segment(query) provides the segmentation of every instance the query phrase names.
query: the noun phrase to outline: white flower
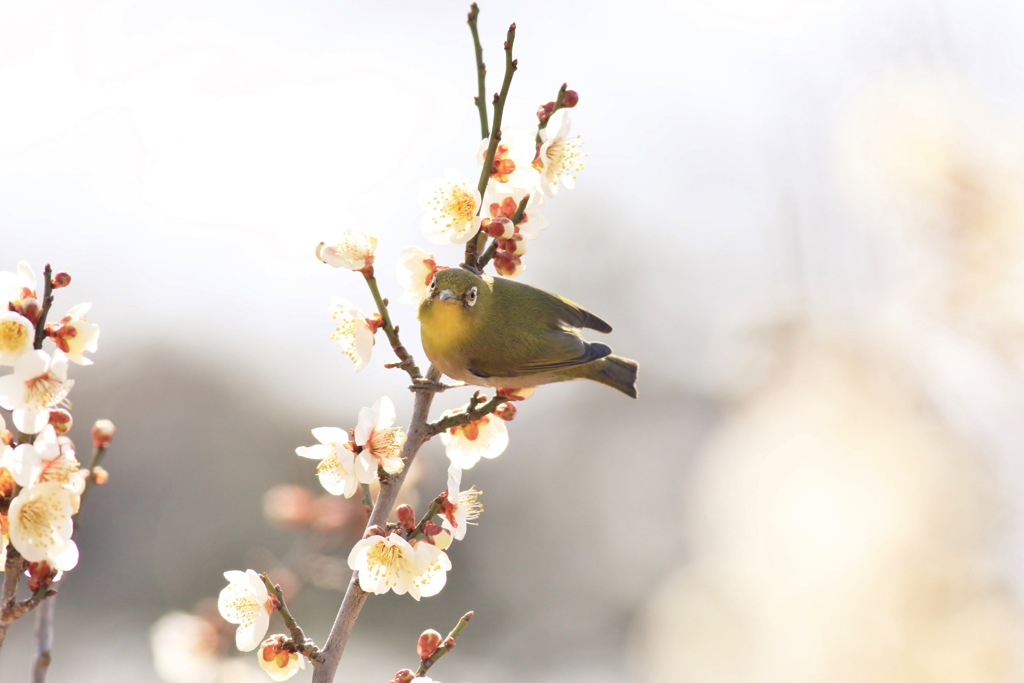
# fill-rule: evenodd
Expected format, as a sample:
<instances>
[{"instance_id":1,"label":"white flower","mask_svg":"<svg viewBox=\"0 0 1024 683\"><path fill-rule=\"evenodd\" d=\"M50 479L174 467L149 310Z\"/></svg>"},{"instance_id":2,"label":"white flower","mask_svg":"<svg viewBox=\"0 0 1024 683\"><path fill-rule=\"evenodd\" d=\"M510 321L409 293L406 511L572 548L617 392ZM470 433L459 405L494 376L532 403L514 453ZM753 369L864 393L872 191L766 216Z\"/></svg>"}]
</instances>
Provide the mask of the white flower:
<instances>
[{"instance_id":1,"label":"white flower","mask_svg":"<svg viewBox=\"0 0 1024 683\"><path fill-rule=\"evenodd\" d=\"M51 338L58 347L67 354L70 360L81 365L91 365L93 361L83 356L84 352L95 352L100 331L99 325L88 321L86 314L91 307L91 303L84 303L72 307L56 324L47 326Z\"/></svg>"},{"instance_id":2,"label":"white flower","mask_svg":"<svg viewBox=\"0 0 1024 683\"><path fill-rule=\"evenodd\" d=\"M461 469L470 469L482 458L495 458L505 451L509 441L505 421L492 415L487 415L465 426L452 427L439 435L446 448L446 454L453 464ZM463 412L467 406L444 413L443 417Z\"/></svg>"},{"instance_id":3,"label":"white flower","mask_svg":"<svg viewBox=\"0 0 1024 683\"><path fill-rule=\"evenodd\" d=\"M423 188L420 201L426 211L422 221L422 229L427 239L436 244L463 244L476 235L479 227L479 212L481 204L480 192L466 180L450 170L445 178L432 181Z\"/></svg>"},{"instance_id":4,"label":"white flower","mask_svg":"<svg viewBox=\"0 0 1024 683\"><path fill-rule=\"evenodd\" d=\"M336 268L344 268L354 271L361 271L367 268L371 268L374 262L374 254L377 244L377 238L356 229L348 229L343 233L339 242L333 245L326 245L322 241L316 250L317 258L323 262Z\"/></svg>"},{"instance_id":5,"label":"white flower","mask_svg":"<svg viewBox=\"0 0 1024 683\"><path fill-rule=\"evenodd\" d=\"M248 569L244 572L233 570L225 572L224 577L230 582L220 593L218 599L218 609L222 617L230 623L239 625L236 634L236 647L245 653L258 647L268 629L270 616L275 608L274 601L270 596L262 579L254 570Z\"/></svg>"},{"instance_id":6,"label":"white flower","mask_svg":"<svg viewBox=\"0 0 1024 683\"><path fill-rule=\"evenodd\" d=\"M28 319L16 312L5 310L0 315L0 365L12 365L23 355L33 349L35 327Z\"/></svg>"},{"instance_id":7,"label":"white flower","mask_svg":"<svg viewBox=\"0 0 1024 683\"><path fill-rule=\"evenodd\" d=\"M24 433L33 434L40 432L49 421L49 410L62 402L73 386L73 380L67 380L68 356L57 350L52 357L40 350L24 353L14 365L14 373L0 377L0 407L13 411L14 426Z\"/></svg>"},{"instance_id":8,"label":"white flower","mask_svg":"<svg viewBox=\"0 0 1024 683\"><path fill-rule=\"evenodd\" d=\"M399 428L393 428L396 418L394 405L390 398L385 396L378 399L371 408L361 408L355 432L355 443L363 449L361 455L368 453L378 465L391 475L402 471L404 463L401 457L401 451L406 441L407 435Z\"/></svg>"},{"instance_id":9,"label":"white flower","mask_svg":"<svg viewBox=\"0 0 1024 683\"><path fill-rule=\"evenodd\" d=\"M397 271L397 278L404 291L400 299L400 303L418 305L428 294L429 283L436 272L445 267L437 265L434 256L415 246L410 246L401 250Z\"/></svg>"},{"instance_id":10,"label":"white flower","mask_svg":"<svg viewBox=\"0 0 1024 683\"><path fill-rule=\"evenodd\" d=\"M36 276L30 264L25 261L20 261L17 267L17 272L0 271L0 308L7 310L3 303L13 303L17 308L25 298L36 298Z\"/></svg>"},{"instance_id":11,"label":"white flower","mask_svg":"<svg viewBox=\"0 0 1024 683\"><path fill-rule=\"evenodd\" d=\"M80 468L80 464L76 458L72 442L65 438L61 439L56 436L54 429L51 425L47 425L32 444L24 443L15 448L11 457L11 465L10 470L15 481L21 486L26 487L46 481L58 483L72 494L73 513L77 513L79 499L86 486L87 471Z\"/></svg>"},{"instance_id":12,"label":"white flower","mask_svg":"<svg viewBox=\"0 0 1024 683\"><path fill-rule=\"evenodd\" d=\"M446 583L447 573L452 567L450 560L445 552L428 542L422 541L413 544L414 559L412 587L409 594L418 600L422 597L430 597L439 593Z\"/></svg>"},{"instance_id":13,"label":"white flower","mask_svg":"<svg viewBox=\"0 0 1024 683\"><path fill-rule=\"evenodd\" d=\"M444 516L441 526L450 532L455 540L463 540L468 526L477 518L484 509L479 501L480 492L472 487L466 491L460 491L462 470L453 463L448 470L448 484L444 502L441 511Z\"/></svg>"},{"instance_id":14,"label":"white flower","mask_svg":"<svg viewBox=\"0 0 1024 683\"><path fill-rule=\"evenodd\" d=\"M366 314L341 297L334 297L331 301L329 310L336 326L330 338L339 344L343 354L350 358L354 364L357 372L365 368L370 359L374 342L374 334L377 328L372 325Z\"/></svg>"},{"instance_id":15,"label":"white flower","mask_svg":"<svg viewBox=\"0 0 1024 683\"><path fill-rule=\"evenodd\" d=\"M274 681L284 681L290 679L297 673L305 668L305 658L297 653L289 650L283 646L286 640L285 635L278 634L269 637L262 642L257 657L260 668Z\"/></svg>"},{"instance_id":16,"label":"white flower","mask_svg":"<svg viewBox=\"0 0 1024 683\"><path fill-rule=\"evenodd\" d=\"M540 174L540 189L548 196L556 196L560 184L568 189L573 189L577 173L584 168L581 161L583 140L577 136L572 138L568 137L570 122L566 109L560 109L551 115L545 128L540 131L542 145L534 164Z\"/></svg>"},{"instance_id":17,"label":"white flower","mask_svg":"<svg viewBox=\"0 0 1024 683\"><path fill-rule=\"evenodd\" d=\"M353 547L348 557L348 566L359 573L359 585L362 590L377 594L383 594L391 590L400 595L411 591L413 587L414 552L409 543L397 534L393 533L388 536L372 535L357 542Z\"/></svg>"},{"instance_id":18,"label":"white flower","mask_svg":"<svg viewBox=\"0 0 1024 683\"><path fill-rule=\"evenodd\" d=\"M321 444L308 447L298 447L295 453L301 457L321 460L317 467L317 475L323 488L333 495L341 495L347 498L355 494L359 488L359 484L369 484L377 479L377 463L369 453L363 452L357 456L349 439L349 434L340 428L322 427L311 430L314 436Z\"/></svg>"},{"instance_id":19,"label":"white flower","mask_svg":"<svg viewBox=\"0 0 1024 683\"><path fill-rule=\"evenodd\" d=\"M381 595L391 590L400 595L408 593L415 599L436 595L443 587L446 581L446 572L451 569L450 560L444 552L427 542L419 542L414 546L397 534L393 533L388 536L372 535L356 543L349 555L348 562L350 568L359 572L359 585L365 591Z\"/></svg>"},{"instance_id":20,"label":"white flower","mask_svg":"<svg viewBox=\"0 0 1024 683\"><path fill-rule=\"evenodd\" d=\"M150 645L155 670L159 678L166 683L195 683L212 681L213 676L211 672L216 666L220 658L218 651L218 637L215 628L206 619L179 611L164 614L150 629Z\"/></svg>"},{"instance_id":21,"label":"white flower","mask_svg":"<svg viewBox=\"0 0 1024 683\"><path fill-rule=\"evenodd\" d=\"M73 525L71 517L73 513L72 493L57 482L43 482L22 489L11 503L8 515L10 540L12 544L28 562L46 561L51 567L64 571L72 569L78 562L78 548L72 539Z\"/></svg>"}]
</instances>

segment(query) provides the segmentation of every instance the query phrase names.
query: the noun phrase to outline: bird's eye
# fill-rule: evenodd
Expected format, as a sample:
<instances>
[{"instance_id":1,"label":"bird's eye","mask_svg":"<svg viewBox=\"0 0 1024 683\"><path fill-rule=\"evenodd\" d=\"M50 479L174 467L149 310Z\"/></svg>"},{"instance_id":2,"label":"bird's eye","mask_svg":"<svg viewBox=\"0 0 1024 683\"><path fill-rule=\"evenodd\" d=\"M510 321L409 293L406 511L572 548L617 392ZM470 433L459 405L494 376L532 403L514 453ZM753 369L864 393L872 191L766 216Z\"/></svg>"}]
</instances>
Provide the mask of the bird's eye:
<instances>
[{"instance_id":1,"label":"bird's eye","mask_svg":"<svg viewBox=\"0 0 1024 683\"><path fill-rule=\"evenodd\" d=\"M477 298L477 287L473 285L467 293L467 305L472 306L476 304Z\"/></svg>"},{"instance_id":2,"label":"bird's eye","mask_svg":"<svg viewBox=\"0 0 1024 683\"><path fill-rule=\"evenodd\" d=\"M432 277L429 283L429 288L432 292L436 287L436 276Z\"/></svg>"}]
</instances>

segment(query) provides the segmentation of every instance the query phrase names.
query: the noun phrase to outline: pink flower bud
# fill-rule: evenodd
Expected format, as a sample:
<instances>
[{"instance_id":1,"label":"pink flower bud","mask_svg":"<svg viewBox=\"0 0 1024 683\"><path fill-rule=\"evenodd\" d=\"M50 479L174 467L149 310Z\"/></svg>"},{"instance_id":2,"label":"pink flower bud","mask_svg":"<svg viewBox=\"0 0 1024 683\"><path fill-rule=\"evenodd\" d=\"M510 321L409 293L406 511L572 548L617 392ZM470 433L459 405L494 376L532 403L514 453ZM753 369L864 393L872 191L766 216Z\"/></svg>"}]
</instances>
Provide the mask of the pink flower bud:
<instances>
[{"instance_id":1,"label":"pink flower bud","mask_svg":"<svg viewBox=\"0 0 1024 683\"><path fill-rule=\"evenodd\" d=\"M510 219L504 216L499 216L491 219L486 219L482 222L482 226L489 236L503 240L511 237L515 234L515 226Z\"/></svg>"},{"instance_id":2,"label":"pink flower bud","mask_svg":"<svg viewBox=\"0 0 1024 683\"><path fill-rule=\"evenodd\" d=\"M94 448L106 448L110 443L116 431L114 423L108 419L99 419L94 424L91 432Z\"/></svg>"},{"instance_id":3,"label":"pink flower bud","mask_svg":"<svg viewBox=\"0 0 1024 683\"><path fill-rule=\"evenodd\" d=\"M414 510L409 504L402 504L396 508L396 516L399 523L405 531L410 531L415 528L417 523Z\"/></svg>"},{"instance_id":4,"label":"pink flower bud","mask_svg":"<svg viewBox=\"0 0 1024 683\"><path fill-rule=\"evenodd\" d=\"M51 278L51 286L53 290L67 287L71 282L71 275L65 272L59 272Z\"/></svg>"},{"instance_id":5,"label":"pink flower bud","mask_svg":"<svg viewBox=\"0 0 1024 683\"><path fill-rule=\"evenodd\" d=\"M429 659L436 651L441 644L442 640L441 634L435 630L431 629L427 629L420 635L417 645L417 651L421 660Z\"/></svg>"},{"instance_id":6,"label":"pink flower bud","mask_svg":"<svg viewBox=\"0 0 1024 683\"><path fill-rule=\"evenodd\" d=\"M49 424L53 426L57 435L67 434L71 429L73 420L71 414L66 410L58 408L50 411Z\"/></svg>"},{"instance_id":7,"label":"pink flower bud","mask_svg":"<svg viewBox=\"0 0 1024 683\"><path fill-rule=\"evenodd\" d=\"M505 421L511 421L516 417L517 411L517 407L512 403L504 403L495 410L494 415Z\"/></svg>"},{"instance_id":8,"label":"pink flower bud","mask_svg":"<svg viewBox=\"0 0 1024 683\"><path fill-rule=\"evenodd\" d=\"M92 478L95 484L102 485L106 483L109 479L109 472L99 465L92 468L91 473Z\"/></svg>"},{"instance_id":9,"label":"pink flower bud","mask_svg":"<svg viewBox=\"0 0 1024 683\"><path fill-rule=\"evenodd\" d=\"M545 123L548 119L553 111L555 103L552 101L540 106L537 111L537 116L540 122Z\"/></svg>"},{"instance_id":10,"label":"pink flower bud","mask_svg":"<svg viewBox=\"0 0 1024 683\"><path fill-rule=\"evenodd\" d=\"M414 672L409 669L402 669L397 672L390 683L410 683L415 677Z\"/></svg>"}]
</instances>

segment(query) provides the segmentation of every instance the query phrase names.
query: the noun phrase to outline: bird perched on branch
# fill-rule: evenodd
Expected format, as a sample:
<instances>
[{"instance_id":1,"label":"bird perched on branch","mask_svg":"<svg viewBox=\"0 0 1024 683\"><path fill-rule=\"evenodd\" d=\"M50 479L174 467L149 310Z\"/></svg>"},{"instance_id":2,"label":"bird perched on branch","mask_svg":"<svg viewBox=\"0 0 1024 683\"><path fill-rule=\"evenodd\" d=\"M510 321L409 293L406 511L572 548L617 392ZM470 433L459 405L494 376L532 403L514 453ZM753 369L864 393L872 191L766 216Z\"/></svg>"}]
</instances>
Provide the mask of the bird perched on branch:
<instances>
[{"instance_id":1,"label":"bird perched on branch","mask_svg":"<svg viewBox=\"0 0 1024 683\"><path fill-rule=\"evenodd\" d=\"M614 355L609 345L585 341L577 330L585 328L607 333L613 330L609 324L567 299L513 280L476 274L462 267L439 270L430 283L428 296L421 302L418 313L424 350L434 367L453 379L474 385L498 388L524 388L574 379L589 379L607 385L635 398L638 363L630 359Z\"/></svg>"}]
</instances>

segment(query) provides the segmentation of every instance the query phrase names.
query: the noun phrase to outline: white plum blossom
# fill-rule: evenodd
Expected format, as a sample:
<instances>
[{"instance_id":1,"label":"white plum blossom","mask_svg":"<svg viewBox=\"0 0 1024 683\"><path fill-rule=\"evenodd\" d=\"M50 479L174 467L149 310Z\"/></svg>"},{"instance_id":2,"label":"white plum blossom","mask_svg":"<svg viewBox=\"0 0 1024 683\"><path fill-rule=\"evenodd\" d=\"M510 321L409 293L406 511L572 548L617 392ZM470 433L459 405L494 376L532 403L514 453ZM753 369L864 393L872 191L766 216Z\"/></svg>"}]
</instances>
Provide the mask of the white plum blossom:
<instances>
[{"instance_id":1,"label":"white plum blossom","mask_svg":"<svg viewBox=\"0 0 1024 683\"><path fill-rule=\"evenodd\" d=\"M335 324L335 329L330 338L339 344L343 354L350 358L354 364L357 372L365 368L370 359L375 339L374 335L376 328L366 314L341 297L335 297L331 299L329 311Z\"/></svg>"},{"instance_id":2,"label":"white plum blossom","mask_svg":"<svg viewBox=\"0 0 1024 683\"><path fill-rule=\"evenodd\" d=\"M445 267L437 265L433 255L415 246L404 247L400 253L397 269L397 278L404 291L400 299L400 303L417 305L428 295L430 282L436 272Z\"/></svg>"},{"instance_id":3,"label":"white plum blossom","mask_svg":"<svg viewBox=\"0 0 1024 683\"><path fill-rule=\"evenodd\" d=\"M446 448L446 453L452 464L463 470L472 468L481 458L496 458L508 447L509 439L505 421L491 414L482 417L468 425L453 427L441 433L440 437ZM468 406L445 412L442 417L464 412Z\"/></svg>"},{"instance_id":4,"label":"white plum blossom","mask_svg":"<svg viewBox=\"0 0 1024 683\"><path fill-rule=\"evenodd\" d=\"M412 587L409 592L417 601L422 597L430 597L438 594L446 584L447 573L452 567L450 560L446 553L436 546L426 541L420 541L413 544L414 561L413 570Z\"/></svg>"},{"instance_id":5,"label":"white plum blossom","mask_svg":"<svg viewBox=\"0 0 1024 683\"><path fill-rule=\"evenodd\" d=\"M378 239L357 229L348 229L342 235L339 242L327 246L322 241L316 250L317 259L335 268L343 268L355 271L360 271L372 267Z\"/></svg>"},{"instance_id":6,"label":"white plum blossom","mask_svg":"<svg viewBox=\"0 0 1024 683\"><path fill-rule=\"evenodd\" d=\"M274 681L286 681L305 668L305 657L284 647L287 637L281 634L276 634L267 638L261 643L257 656L260 668Z\"/></svg>"},{"instance_id":7,"label":"white plum blossom","mask_svg":"<svg viewBox=\"0 0 1024 683\"><path fill-rule=\"evenodd\" d=\"M583 155L582 150L583 140L577 136L569 138L570 120L566 109L559 109L551 115L545 128L540 131L542 144L533 166L540 172L540 188L545 195L552 196L556 195L560 185L570 190L574 187L576 174L584 168L580 159Z\"/></svg>"},{"instance_id":8,"label":"white plum blossom","mask_svg":"<svg viewBox=\"0 0 1024 683\"><path fill-rule=\"evenodd\" d=\"M413 548L406 539L395 533L386 536L372 535L362 539L354 545L348 557L348 564L351 569L359 572L359 584L361 589L370 593L383 594L391 590L400 595L413 590L413 570L415 565Z\"/></svg>"},{"instance_id":9,"label":"white plum blossom","mask_svg":"<svg viewBox=\"0 0 1024 683\"><path fill-rule=\"evenodd\" d=\"M18 263L16 272L4 271L0 272L0 308L6 309L5 302L19 306L25 298L36 298L36 277L34 271L29 263L24 260Z\"/></svg>"},{"instance_id":10,"label":"white plum blossom","mask_svg":"<svg viewBox=\"0 0 1024 683\"><path fill-rule=\"evenodd\" d=\"M369 484L377 479L377 463L370 454L364 451L356 455L354 451L354 445L349 439L349 434L342 429L331 427L321 427L312 430L313 435L321 443L313 446L296 448L296 454L302 457L320 460L316 470L321 484L325 490L334 495L341 495L347 498L357 493L360 484Z\"/></svg>"},{"instance_id":11,"label":"white plum blossom","mask_svg":"<svg viewBox=\"0 0 1024 683\"><path fill-rule=\"evenodd\" d=\"M444 516L441 526L450 532L455 540L464 540L468 524L475 524L474 520L478 518L483 509L482 505L479 501L480 492L473 487L465 491L460 491L462 470L453 463L448 470L448 481L445 499L441 511Z\"/></svg>"},{"instance_id":12,"label":"white plum blossom","mask_svg":"<svg viewBox=\"0 0 1024 683\"><path fill-rule=\"evenodd\" d=\"M0 313L0 365L12 365L23 355L33 349L35 328L29 320L17 312L6 310Z\"/></svg>"},{"instance_id":13,"label":"white plum blossom","mask_svg":"<svg viewBox=\"0 0 1024 683\"><path fill-rule=\"evenodd\" d=\"M68 356L57 350L52 357L39 349L22 355L14 365L14 373L0 377L0 407L13 411L13 421L16 428L27 434L35 434L41 431L49 421L49 411L65 399L74 382L67 379Z\"/></svg>"},{"instance_id":14,"label":"white plum blossom","mask_svg":"<svg viewBox=\"0 0 1024 683\"><path fill-rule=\"evenodd\" d=\"M262 578L253 569L248 569L244 572L235 570L228 571L223 574L229 583L220 593L218 599L218 609L222 617L230 623L239 625L236 631L236 646L240 651L247 652L255 649L263 639L269 626L270 615L276 607L275 601L269 594Z\"/></svg>"},{"instance_id":15,"label":"white plum blossom","mask_svg":"<svg viewBox=\"0 0 1024 683\"><path fill-rule=\"evenodd\" d=\"M166 614L154 623L150 630L150 644L154 667L160 680L166 683L198 683L212 680L212 673L220 660L217 631L209 621L196 615L175 611Z\"/></svg>"},{"instance_id":16,"label":"white plum blossom","mask_svg":"<svg viewBox=\"0 0 1024 683\"><path fill-rule=\"evenodd\" d=\"M404 463L401 457L401 451L408 437L401 428L393 427L396 420L396 413L394 405L390 398L385 396L378 399L371 408L361 408L355 432L355 444L362 448L361 456L367 454L390 475L403 471Z\"/></svg>"},{"instance_id":17,"label":"white plum blossom","mask_svg":"<svg viewBox=\"0 0 1024 683\"><path fill-rule=\"evenodd\" d=\"M421 193L420 202L425 211L422 223L423 232L427 239L433 243L441 245L450 244L463 244L476 235L479 227L479 213L481 205L481 197L479 192L467 179L450 170L443 179L436 179L425 185Z\"/></svg>"},{"instance_id":18,"label":"white plum blossom","mask_svg":"<svg viewBox=\"0 0 1024 683\"><path fill-rule=\"evenodd\" d=\"M10 542L28 562L46 561L53 568L64 571L74 568L78 560L78 547L72 539L73 529L72 515L73 511L72 493L59 483L47 481L23 488L10 504L8 515Z\"/></svg>"},{"instance_id":19,"label":"white plum blossom","mask_svg":"<svg viewBox=\"0 0 1024 683\"><path fill-rule=\"evenodd\" d=\"M450 560L442 550L425 541L416 542L414 546L395 532L388 536L372 535L357 542L350 553L348 563L350 568L359 572L359 583L362 590L382 595L390 590L400 595L408 593L415 599L437 595L446 583L446 574L451 568Z\"/></svg>"},{"instance_id":20,"label":"white plum blossom","mask_svg":"<svg viewBox=\"0 0 1024 683\"><path fill-rule=\"evenodd\" d=\"M100 330L99 325L88 321L86 314L91 307L91 303L83 303L73 307L56 323L52 325L47 325L51 338L58 348L67 354L70 360L81 365L93 365L93 360L84 357L84 352L96 352Z\"/></svg>"}]
</instances>

